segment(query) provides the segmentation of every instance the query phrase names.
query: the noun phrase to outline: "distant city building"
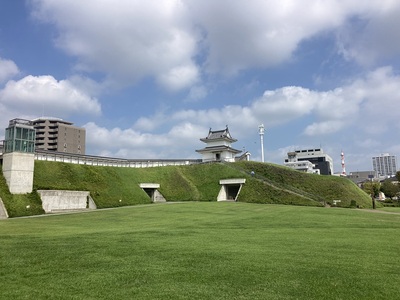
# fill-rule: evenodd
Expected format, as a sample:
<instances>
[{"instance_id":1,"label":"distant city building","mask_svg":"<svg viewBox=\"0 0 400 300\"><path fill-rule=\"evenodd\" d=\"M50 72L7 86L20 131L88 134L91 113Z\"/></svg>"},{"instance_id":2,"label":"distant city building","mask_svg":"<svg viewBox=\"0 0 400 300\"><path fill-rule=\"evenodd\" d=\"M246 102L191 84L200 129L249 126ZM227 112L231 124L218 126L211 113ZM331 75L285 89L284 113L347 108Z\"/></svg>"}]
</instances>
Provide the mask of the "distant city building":
<instances>
[{"instance_id":1,"label":"distant city building","mask_svg":"<svg viewBox=\"0 0 400 300\"><path fill-rule=\"evenodd\" d=\"M354 172L350 172L346 177L355 183L359 185L360 184L367 181L374 181L378 180L378 176L376 172L374 171L358 171Z\"/></svg>"},{"instance_id":2,"label":"distant city building","mask_svg":"<svg viewBox=\"0 0 400 300\"><path fill-rule=\"evenodd\" d=\"M206 144L206 147L195 151L202 154L202 162L213 161L220 161L235 162L235 155L242 152L242 151L232 148L231 144L238 141L232 137L227 126L226 129L222 130L212 131L210 127L210 129L207 137L199 139Z\"/></svg>"},{"instance_id":3,"label":"distant city building","mask_svg":"<svg viewBox=\"0 0 400 300\"><path fill-rule=\"evenodd\" d=\"M322 149L308 149L306 150L297 150L292 152L288 152L288 157L285 161L285 166L293 168L297 170L304 171L310 173L315 173L323 175L333 175L333 162L332 158L328 155L324 153Z\"/></svg>"},{"instance_id":4,"label":"distant city building","mask_svg":"<svg viewBox=\"0 0 400 300\"><path fill-rule=\"evenodd\" d=\"M285 166L289 167L296 170L308 173L320 174L320 170L319 169L315 169L315 165L309 161L287 161L289 162L285 162Z\"/></svg>"},{"instance_id":5,"label":"distant city building","mask_svg":"<svg viewBox=\"0 0 400 300\"><path fill-rule=\"evenodd\" d=\"M86 132L84 128L73 126L73 123L56 118L39 118L31 121L36 131L36 149L78 154L85 154Z\"/></svg>"},{"instance_id":6,"label":"distant city building","mask_svg":"<svg viewBox=\"0 0 400 300\"><path fill-rule=\"evenodd\" d=\"M374 171L377 172L378 176L395 176L397 171L396 156L390 155L387 153L385 153L378 156L372 158L373 168Z\"/></svg>"}]
</instances>

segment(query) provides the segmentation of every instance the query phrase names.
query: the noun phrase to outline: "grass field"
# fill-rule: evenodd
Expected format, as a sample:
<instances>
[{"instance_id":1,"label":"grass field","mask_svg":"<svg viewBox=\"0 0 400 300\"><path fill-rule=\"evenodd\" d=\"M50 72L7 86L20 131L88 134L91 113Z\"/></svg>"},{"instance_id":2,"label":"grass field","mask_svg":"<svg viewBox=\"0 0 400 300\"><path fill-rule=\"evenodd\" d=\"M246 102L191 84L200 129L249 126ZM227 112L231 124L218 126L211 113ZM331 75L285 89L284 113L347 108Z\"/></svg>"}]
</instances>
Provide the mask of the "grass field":
<instances>
[{"instance_id":1,"label":"grass field","mask_svg":"<svg viewBox=\"0 0 400 300\"><path fill-rule=\"evenodd\" d=\"M400 214L392 214L348 209L236 203L201 202L188 202L172 204L153 204L66 215L54 215L30 218L17 218L0 221L0 299L398 299L400 290L399 236L400 224Z\"/></svg>"},{"instance_id":2,"label":"grass field","mask_svg":"<svg viewBox=\"0 0 400 300\"><path fill-rule=\"evenodd\" d=\"M390 212L396 213L400 213L400 207L381 207L383 208L379 208L379 210Z\"/></svg>"}]
</instances>

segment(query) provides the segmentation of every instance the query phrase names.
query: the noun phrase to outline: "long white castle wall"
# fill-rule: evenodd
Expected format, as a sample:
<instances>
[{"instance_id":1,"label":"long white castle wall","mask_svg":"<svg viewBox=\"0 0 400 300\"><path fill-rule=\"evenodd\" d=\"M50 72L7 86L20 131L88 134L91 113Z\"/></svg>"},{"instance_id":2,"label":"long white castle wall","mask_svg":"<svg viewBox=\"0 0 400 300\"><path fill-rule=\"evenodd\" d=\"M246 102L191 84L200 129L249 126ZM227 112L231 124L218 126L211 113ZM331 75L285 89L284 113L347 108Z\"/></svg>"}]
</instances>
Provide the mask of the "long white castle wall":
<instances>
[{"instance_id":1,"label":"long white castle wall","mask_svg":"<svg viewBox=\"0 0 400 300\"><path fill-rule=\"evenodd\" d=\"M28 193L32 192L33 184L34 162L34 153L14 152L9 153L3 153L3 174L6 180L10 193L15 194L21 194Z\"/></svg>"},{"instance_id":2,"label":"long white castle wall","mask_svg":"<svg viewBox=\"0 0 400 300\"><path fill-rule=\"evenodd\" d=\"M50 213L55 211L70 210L96 209L96 206L88 191L74 191L52 190L37 190L40 196L42 201L42 206L46 213Z\"/></svg>"}]
</instances>

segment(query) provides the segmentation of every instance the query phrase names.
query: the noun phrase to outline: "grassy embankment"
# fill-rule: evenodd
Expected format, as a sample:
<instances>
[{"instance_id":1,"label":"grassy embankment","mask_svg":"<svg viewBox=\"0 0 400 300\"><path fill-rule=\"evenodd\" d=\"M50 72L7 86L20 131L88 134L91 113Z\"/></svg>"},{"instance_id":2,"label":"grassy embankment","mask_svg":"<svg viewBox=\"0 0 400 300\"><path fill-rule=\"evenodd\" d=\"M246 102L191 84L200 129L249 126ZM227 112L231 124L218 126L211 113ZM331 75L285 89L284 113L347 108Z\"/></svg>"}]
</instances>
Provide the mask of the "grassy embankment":
<instances>
[{"instance_id":1,"label":"grassy embankment","mask_svg":"<svg viewBox=\"0 0 400 300\"><path fill-rule=\"evenodd\" d=\"M3 177L0 175L0 195L7 208L10 217L39 214L43 212L36 190L43 189L76 190L89 191L98 208L114 207L150 203L150 199L144 191L139 187L139 183L157 183L161 185L159 190L168 201L215 201L220 188L219 180L229 178L246 178L246 183L242 190L238 200L242 202L286 204L316 206L320 206L338 199L343 201L338 205L349 208L351 200L355 200L360 207L371 207L370 198L347 179L330 176L321 176L294 171L277 165L252 162L246 162L227 164L207 164L183 166L172 166L149 168L126 168L91 166L53 162L35 161L34 192L27 195L10 195ZM256 174L255 178L250 176L252 169Z\"/></svg>"},{"instance_id":2,"label":"grassy embankment","mask_svg":"<svg viewBox=\"0 0 400 300\"><path fill-rule=\"evenodd\" d=\"M193 202L168 205L163 204L131 207L120 209L95 211L88 213L5 220L0 222L0 299L19 299L399 299L400 267L397 254L400 249L398 234L400 227L400 214L372 213L366 210L332 209L284 205L255 205L244 203Z\"/></svg>"},{"instance_id":3,"label":"grassy embankment","mask_svg":"<svg viewBox=\"0 0 400 300\"><path fill-rule=\"evenodd\" d=\"M340 207L350 207L353 199L360 208L368 208L372 207L372 203L370 197L363 191L348 179L335 176L324 176L313 174L308 174L301 172L292 170L283 166L272 164L265 164L254 162L239 162L231 165L247 173L255 171L255 178L260 180L249 182L249 185L255 185L255 187L249 188L247 187L242 196L251 200L245 202L254 202L258 197L258 201L263 203L263 197L247 196L248 193L258 193L262 196L264 194L270 194L272 188L271 185L278 189L278 194L286 191L302 195L307 198L320 203L326 203L332 205L334 200L341 200L336 205ZM265 203L293 204L287 201L288 197L280 197L279 196L271 199ZM280 201L275 201L280 198Z\"/></svg>"}]
</instances>

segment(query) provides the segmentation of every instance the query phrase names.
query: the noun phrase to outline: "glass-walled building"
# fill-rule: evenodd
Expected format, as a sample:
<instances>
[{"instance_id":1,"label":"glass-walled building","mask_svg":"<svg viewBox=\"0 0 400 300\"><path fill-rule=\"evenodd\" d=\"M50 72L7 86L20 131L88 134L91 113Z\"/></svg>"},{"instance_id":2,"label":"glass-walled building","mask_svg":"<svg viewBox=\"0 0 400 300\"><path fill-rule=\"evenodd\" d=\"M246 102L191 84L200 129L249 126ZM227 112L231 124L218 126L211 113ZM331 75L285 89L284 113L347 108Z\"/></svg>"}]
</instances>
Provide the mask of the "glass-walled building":
<instances>
[{"instance_id":1,"label":"glass-walled building","mask_svg":"<svg viewBox=\"0 0 400 300\"><path fill-rule=\"evenodd\" d=\"M14 119L9 121L9 127L6 128L5 134L5 138L3 146L3 152L6 153L15 152L19 152L34 153L35 149L35 130L31 121L22 119Z\"/></svg>"}]
</instances>

